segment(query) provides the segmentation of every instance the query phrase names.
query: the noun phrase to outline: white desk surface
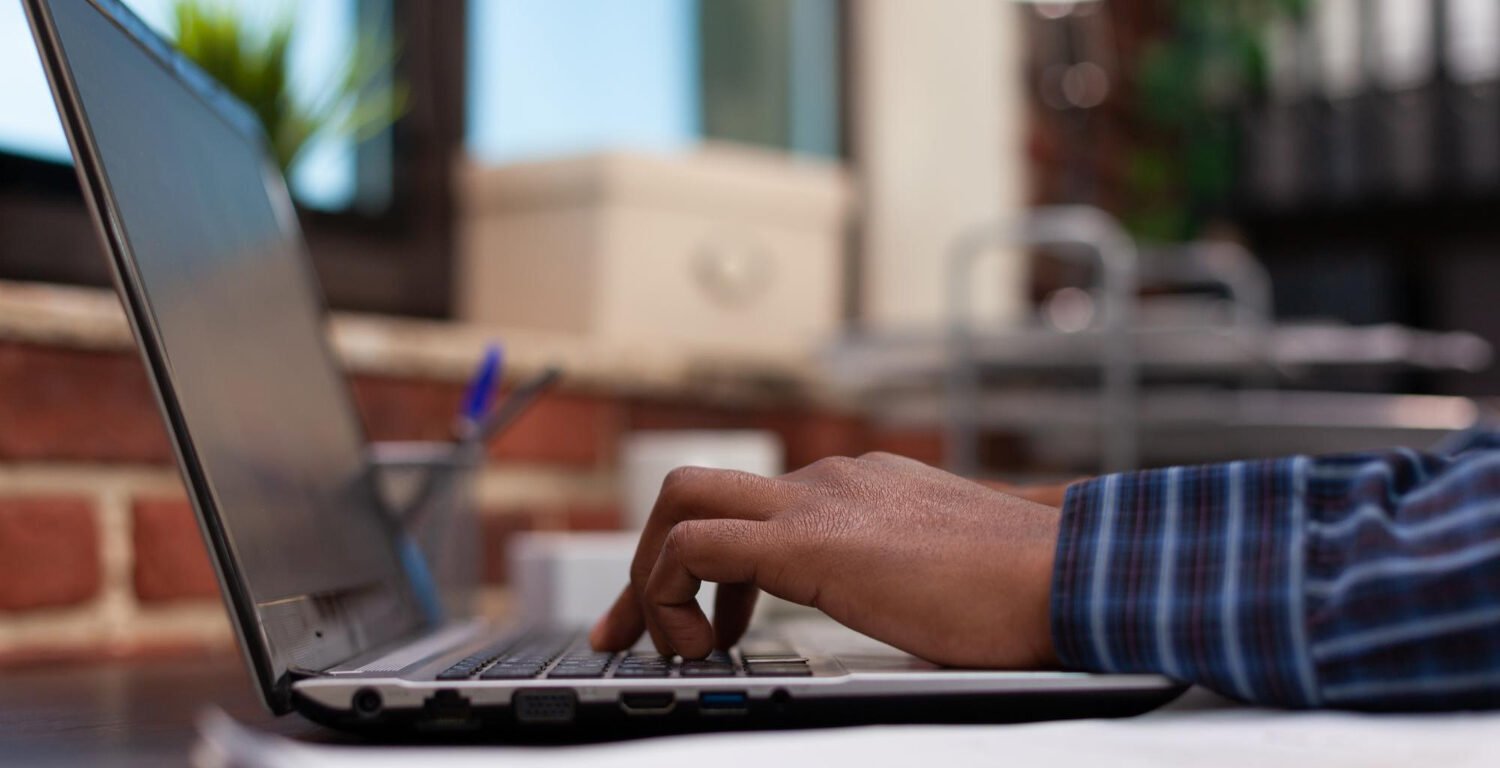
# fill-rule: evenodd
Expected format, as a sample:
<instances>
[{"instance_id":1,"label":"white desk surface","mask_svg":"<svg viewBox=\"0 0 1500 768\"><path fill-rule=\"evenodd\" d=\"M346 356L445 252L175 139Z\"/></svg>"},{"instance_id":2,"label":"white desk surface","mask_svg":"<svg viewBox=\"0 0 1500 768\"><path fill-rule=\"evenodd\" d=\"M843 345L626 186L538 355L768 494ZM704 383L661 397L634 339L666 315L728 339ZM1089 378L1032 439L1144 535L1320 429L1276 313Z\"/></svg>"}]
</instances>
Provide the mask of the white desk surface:
<instances>
[{"instance_id":1,"label":"white desk surface","mask_svg":"<svg viewBox=\"0 0 1500 768\"><path fill-rule=\"evenodd\" d=\"M205 717L207 738L194 757L199 766L231 764L267 768L327 766L381 768L385 766L545 768L586 765L595 768L655 768L700 765L710 768L783 768L802 764L856 768L971 765L1029 765L1125 768L1136 766L1189 766L1193 768L1251 766L1338 768L1344 766L1411 766L1451 768L1500 765L1500 712L1415 715L1371 715L1329 712L1298 713L1244 707L1195 688L1167 707L1137 718L993 726L879 726L801 731L698 735L662 738L615 744L555 747L359 747L308 745L250 732L221 715Z\"/></svg>"}]
</instances>

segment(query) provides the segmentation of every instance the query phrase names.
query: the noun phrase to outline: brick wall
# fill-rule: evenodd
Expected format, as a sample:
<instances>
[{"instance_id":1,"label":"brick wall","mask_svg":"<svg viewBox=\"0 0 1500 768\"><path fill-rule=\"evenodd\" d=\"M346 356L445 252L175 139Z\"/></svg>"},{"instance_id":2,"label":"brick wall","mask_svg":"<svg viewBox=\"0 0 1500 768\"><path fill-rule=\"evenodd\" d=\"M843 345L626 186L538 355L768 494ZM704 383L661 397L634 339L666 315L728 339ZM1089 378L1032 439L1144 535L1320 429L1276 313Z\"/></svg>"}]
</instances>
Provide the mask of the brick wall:
<instances>
[{"instance_id":1,"label":"brick wall","mask_svg":"<svg viewBox=\"0 0 1500 768\"><path fill-rule=\"evenodd\" d=\"M38 332L33 324L8 325L4 291L0 289L0 665L92 656L180 654L225 649L232 642L217 589L142 368L119 327L103 322L108 332L77 335ZM494 445L477 487L491 604L504 604L506 541L523 530L609 530L620 524L614 454L620 437L629 430L673 428L752 428L773 430L784 439L789 467L800 466L826 455L891 450L936 462L939 444L934 434L885 432L850 414L795 393L737 399L716 394L721 388L642 386L595 372L547 396ZM463 389L457 366L380 365L380 355L343 339L344 359L357 359L351 383L369 434L375 440L445 439ZM478 347L469 340L452 357L473 360Z\"/></svg>"}]
</instances>

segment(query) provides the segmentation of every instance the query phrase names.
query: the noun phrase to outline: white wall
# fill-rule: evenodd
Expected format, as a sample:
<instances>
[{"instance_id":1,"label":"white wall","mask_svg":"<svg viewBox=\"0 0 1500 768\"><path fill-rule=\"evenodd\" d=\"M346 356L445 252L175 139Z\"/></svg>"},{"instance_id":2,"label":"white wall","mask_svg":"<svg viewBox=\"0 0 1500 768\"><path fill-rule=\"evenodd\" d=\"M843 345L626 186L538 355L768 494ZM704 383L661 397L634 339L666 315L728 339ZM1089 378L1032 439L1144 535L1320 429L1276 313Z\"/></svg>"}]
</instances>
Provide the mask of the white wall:
<instances>
[{"instance_id":1,"label":"white wall","mask_svg":"<svg viewBox=\"0 0 1500 768\"><path fill-rule=\"evenodd\" d=\"M853 5L854 86L853 125L863 216L863 280L861 302L864 326L876 329L935 325L943 321L946 254L955 236L973 224L1017 209L1024 202L1024 102L1019 10L1013 3L998 0L862 0ZM1024 267L1013 257L982 279L975 292L984 315L997 318L1014 317L1022 305Z\"/></svg>"}]
</instances>

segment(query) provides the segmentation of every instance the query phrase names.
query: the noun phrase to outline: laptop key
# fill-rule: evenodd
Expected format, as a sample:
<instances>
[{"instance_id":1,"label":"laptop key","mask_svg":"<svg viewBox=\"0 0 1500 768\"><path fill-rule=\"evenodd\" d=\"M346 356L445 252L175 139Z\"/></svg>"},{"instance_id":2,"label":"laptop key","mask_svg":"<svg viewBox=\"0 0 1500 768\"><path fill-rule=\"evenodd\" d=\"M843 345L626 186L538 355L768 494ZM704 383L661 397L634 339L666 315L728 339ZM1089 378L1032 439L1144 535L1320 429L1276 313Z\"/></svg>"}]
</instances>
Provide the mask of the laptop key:
<instances>
[{"instance_id":1,"label":"laptop key","mask_svg":"<svg viewBox=\"0 0 1500 768\"><path fill-rule=\"evenodd\" d=\"M792 654L747 654L742 657L747 664L768 663L807 663L807 658L798 654L790 653Z\"/></svg>"},{"instance_id":2,"label":"laptop key","mask_svg":"<svg viewBox=\"0 0 1500 768\"><path fill-rule=\"evenodd\" d=\"M610 661L616 654L606 651L576 650L565 655L563 659L565 661L581 660L600 661Z\"/></svg>"},{"instance_id":3,"label":"laptop key","mask_svg":"<svg viewBox=\"0 0 1500 768\"><path fill-rule=\"evenodd\" d=\"M663 666L639 667L641 666L631 667L622 665L615 670L613 677L618 678L665 678L670 676L670 668Z\"/></svg>"},{"instance_id":4,"label":"laptop key","mask_svg":"<svg viewBox=\"0 0 1500 768\"><path fill-rule=\"evenodd\" d=\"M546 676L550 679L589 679L600 678L604 676L605 668L601 667L581 667L555 668Z\"/></svg>"},{"instance_id":5,"label":"laptop key","mask_svg":"<svg viewBox=\"0 0 1500 768\"><path fill-rule=\"evenodd\" d=\"M730 677L735 676L735 669L731 664L702 661L684 661L680 668L680 676L685 677Z\"/></svg>"},{"instance_id":6,"label":"laptop key","mask_svg":"<svg viewBox=\"0 0 1500 768\"><path fill-rule=\"evenodd\" d=\"M524 667L510 667L497 665L486 670L480 675L480 679L489 680L518 679L528 679L536 677L540 673L540 668L528 666Z\"/></svg>"},{"instance_id":7,"label":"laptop key","mask_svg":"<svg viewBox=\"0 0 1500 768\"><path fill-rule=\"evenodd\" d=\"M762 663L747 665L746 670L749 675L755 677L807 677L812 675L811 669L804 663Z\"/></svg>"},{"instance_id":8,"label":"laptop key","mask_svg":"<svg viewBox=\"0 0 1500 768\"><path fill-rule=\"evenodd\" d=\"M436 679L446 681L470 679L480 670L505 655L508 650L517 648L525 644L525 640L519 641L512 639L492 644L462 659L437 675Z\"/></svg>"},{"instance_id":9,"label":"laptop key","mask_svg":"<svg viewBox=\"0 0 1500 768\"><path fill-rule=\"evenodd\" d=\"M670 669L672 663L665 661L635 661L627 659L622 661L619 666L623 668L653 668Z\"/></svg>"},{"instance_id":10,"label":"laptop key","mask_svg":"<svg viewBox=\"0 0 1500 768\"><path fill-rule=\"evenodd\" d=\"M554 668L554 672L567 671L588 672L586 671L603 672L608 666L608 661L593 661L571 662L565 660L558 663Z\"/></svg>"}]
</instances>

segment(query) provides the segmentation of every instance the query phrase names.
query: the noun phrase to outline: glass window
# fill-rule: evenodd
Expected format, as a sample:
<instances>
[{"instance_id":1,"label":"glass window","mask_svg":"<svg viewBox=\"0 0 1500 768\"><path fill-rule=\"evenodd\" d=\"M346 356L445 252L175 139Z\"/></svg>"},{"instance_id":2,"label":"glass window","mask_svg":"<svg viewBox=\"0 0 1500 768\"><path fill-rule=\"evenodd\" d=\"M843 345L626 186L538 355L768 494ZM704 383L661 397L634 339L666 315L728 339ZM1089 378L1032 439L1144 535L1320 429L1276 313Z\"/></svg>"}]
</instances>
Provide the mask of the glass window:
<instances>
[{"instance_id":1,"label":"glass window","mask_svg":"<svg viewBox=\"0 0 1500 768\"><path fill-rule=\"evenodd\" d=\"M838 0L518 0L469 0L467 143L470 154L486 162L499 163L611 149L671 150L690 146L708 137L826 156L839 155L840 66Z\"/></svg>"},{"instance_id":2,"label":"glass window","mask_svg":"<svg viewBox=\"0 0 1500 768\"><path fill-rule=\"evenodd\" d=\"M70 162L70 155L57 116L28 28L24 12L19 2L0 3L0 93L5 94L6 109L0 110L0 150L61 162Z\"/></svg>"},{"instance_id":3,"label":"glass window","mask_svg":"<svg viewBox=\"0 0 1500 768\"><path fill-rule=\"evenodd\" d=\"M19 1L0 2L0 93L6 94L7 109L0 111L0 151L64 163L72 161ZM290 6L296 16L297 31L291 53L293 80L313 89L332 82L341 65L340 59L351 47L356 21L355 0L300 0L293 5L252 0L222 0L265 17ZM301 203L314 207L335 210L347 207L355 197L356 159L352 141L317 139L305 149L290 173L292 189ZM172 0L126 0L126 4L163 35L170 34ZM302 98L317 96L313 91L297 94Z\"/></svg>"},{"instance_id":4,"label":"glass window","mask_svg":"<svg viewBox=\"0 0 1500 768\"><path fill-rule=\"evenodd\" d=\"M698 134L696 0L475 0L469 3L470 99L467 130L470 150L477 158L496 163L624 146L669 150L692 142Z\"/></svg>"}]
</instances>

